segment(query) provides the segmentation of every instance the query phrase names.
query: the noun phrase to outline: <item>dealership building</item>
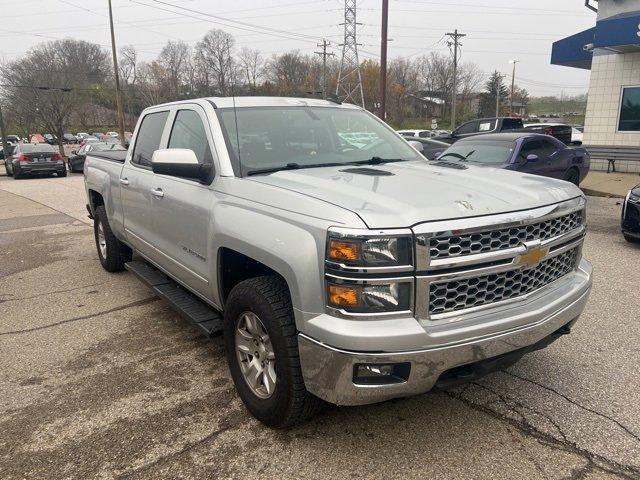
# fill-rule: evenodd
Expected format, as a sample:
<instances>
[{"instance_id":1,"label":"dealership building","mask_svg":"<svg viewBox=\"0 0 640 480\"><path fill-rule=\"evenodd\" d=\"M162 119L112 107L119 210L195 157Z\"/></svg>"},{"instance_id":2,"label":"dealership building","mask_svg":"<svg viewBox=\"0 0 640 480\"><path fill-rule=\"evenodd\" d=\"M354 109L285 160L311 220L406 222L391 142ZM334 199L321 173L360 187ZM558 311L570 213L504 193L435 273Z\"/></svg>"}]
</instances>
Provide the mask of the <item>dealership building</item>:
<instances>
[{"instance_id":1,"label":"dealership building","mask_svg":"<svg viewBox=\"0 0 640 480\"><path fill-rule=\"evenodd\" d=\"M551 64L591 70L585 121L584 144L591 148L595 163L606 168L609 164L608 159L616 159L616 170L640 172L640 0L586 0L585 7L597 12L596 23L594 27L560 40L553 44Z\"/></svg>"}]
</instances>

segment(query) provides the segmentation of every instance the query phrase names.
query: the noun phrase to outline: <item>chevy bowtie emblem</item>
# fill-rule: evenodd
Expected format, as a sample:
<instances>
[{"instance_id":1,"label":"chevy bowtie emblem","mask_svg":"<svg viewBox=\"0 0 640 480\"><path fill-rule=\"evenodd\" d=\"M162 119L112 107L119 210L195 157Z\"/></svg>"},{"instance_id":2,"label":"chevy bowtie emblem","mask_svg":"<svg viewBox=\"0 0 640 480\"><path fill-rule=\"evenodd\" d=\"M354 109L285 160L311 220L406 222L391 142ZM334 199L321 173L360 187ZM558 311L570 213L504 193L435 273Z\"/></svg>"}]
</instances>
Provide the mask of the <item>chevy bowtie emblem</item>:
<instances>
[{"instance_id":1,"label":"chevy bowtie emblem","mask_svg":"<svg viewBox=\"0 0 640 480\"><path fill-rule=\"evenodd\" d=\"M537 245L528 247L526 252L517 258L517 264L523 266L527 267L532 268L538 265L543 258L549 253L549 247L541 247Z\"/></svg>"}]
</instances>

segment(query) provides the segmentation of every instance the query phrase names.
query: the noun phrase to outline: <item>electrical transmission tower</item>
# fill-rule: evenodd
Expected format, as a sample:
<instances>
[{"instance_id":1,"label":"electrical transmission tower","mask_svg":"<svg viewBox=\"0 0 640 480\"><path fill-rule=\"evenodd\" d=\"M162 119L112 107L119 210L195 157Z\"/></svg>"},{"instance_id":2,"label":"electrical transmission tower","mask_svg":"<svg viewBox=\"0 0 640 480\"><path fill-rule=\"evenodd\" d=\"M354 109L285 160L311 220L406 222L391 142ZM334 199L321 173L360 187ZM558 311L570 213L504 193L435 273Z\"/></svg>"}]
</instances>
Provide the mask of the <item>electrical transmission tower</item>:
<instances>
[{"instance_id":1,"label":"electrical transmission tower","mask_svg":"<svg viewBox=\"0 0 640 480\"><path fill-rule=\"evenodd\" d=\"M359 24L356 20L356 0L345 0L344 21L344 40L342 44L342 55L336 91L336 95L343 101L362 105L364 108L364 100L361 75L359 66L358 49L359 43L357 43L356 30Z\"/></svg>"}]
</instances>

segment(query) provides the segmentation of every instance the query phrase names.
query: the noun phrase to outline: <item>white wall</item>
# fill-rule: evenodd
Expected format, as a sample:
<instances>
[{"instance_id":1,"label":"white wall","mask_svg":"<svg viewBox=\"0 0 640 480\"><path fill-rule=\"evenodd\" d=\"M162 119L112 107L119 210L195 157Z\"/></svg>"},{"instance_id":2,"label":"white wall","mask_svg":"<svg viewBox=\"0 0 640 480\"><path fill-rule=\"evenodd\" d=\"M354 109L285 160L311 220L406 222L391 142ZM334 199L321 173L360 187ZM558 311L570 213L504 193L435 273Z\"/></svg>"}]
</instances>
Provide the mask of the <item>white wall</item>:
<instances>
[{"instance_id":1,"label":"white wall","mask_svg":"<svg viewBox=\"0 0 640 480\"><path fill-rule=\"evenodd\" d=\"M598 12L597 19L600 20L616 15L636 11L640 11L640 0L600 0L597 3Z\"/></svg>"},{"instance_id":2,"label":"white wall","mask_svg":"<svg viewBox=\"0 0 640 480\"><path fill-rule=\"evenodd\" d=\"M640 132L617 132L622 86L640 86L640 52L635 53L600 55L594 55L592 67L585 122L584 144L589 145L599 145L640 146Z\"/></svg>"}]
</instances>

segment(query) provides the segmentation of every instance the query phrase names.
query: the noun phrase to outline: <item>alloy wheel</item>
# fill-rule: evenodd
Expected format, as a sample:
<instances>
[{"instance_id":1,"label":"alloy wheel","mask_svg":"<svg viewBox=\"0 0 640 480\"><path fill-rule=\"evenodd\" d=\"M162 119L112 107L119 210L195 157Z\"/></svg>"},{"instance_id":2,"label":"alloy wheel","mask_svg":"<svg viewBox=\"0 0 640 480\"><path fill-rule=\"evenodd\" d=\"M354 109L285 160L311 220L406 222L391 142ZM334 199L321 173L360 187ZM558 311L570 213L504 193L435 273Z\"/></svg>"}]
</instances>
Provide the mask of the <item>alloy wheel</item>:
<instances>
[{"instance_id":1,"label":"alloy wheel","mask_svg":"<svg viewBox=\"0 0 640 480\"><path fill-rule=\"evenodd\" d=\"M269 336L261 320L252 311L242 312L238 319L235 332L235 350L242 375L252 392L261 399L266 399L272 396L276 384L275 353Z\"/></svg>"}]
</instances>

